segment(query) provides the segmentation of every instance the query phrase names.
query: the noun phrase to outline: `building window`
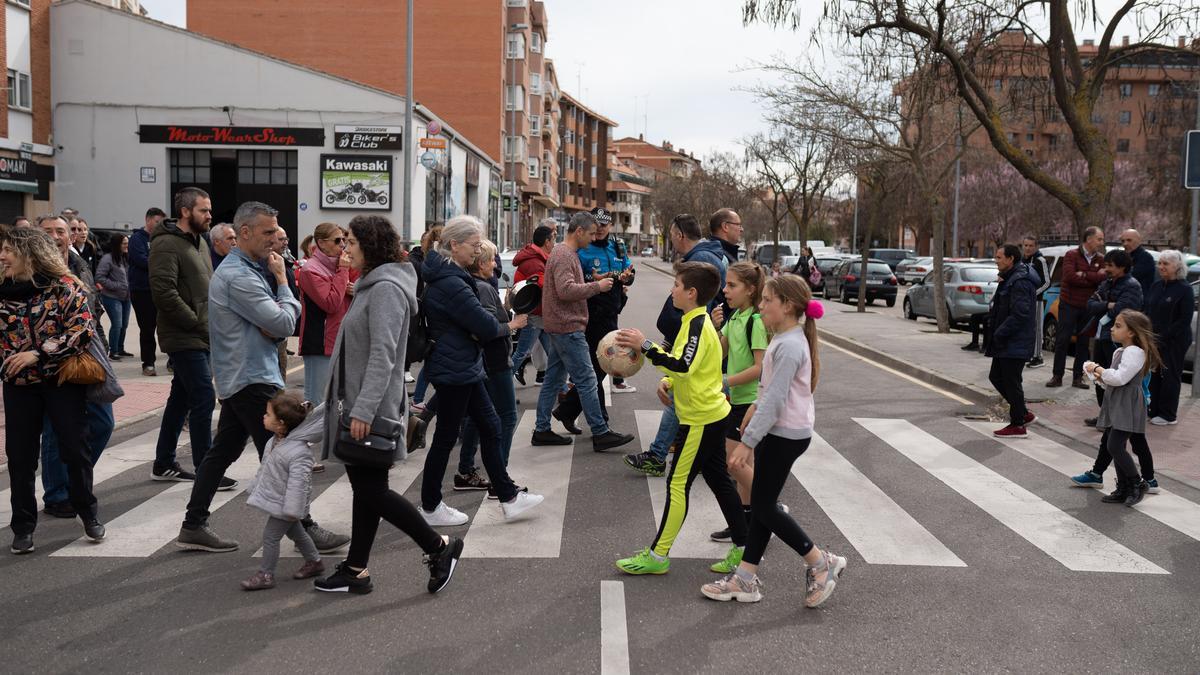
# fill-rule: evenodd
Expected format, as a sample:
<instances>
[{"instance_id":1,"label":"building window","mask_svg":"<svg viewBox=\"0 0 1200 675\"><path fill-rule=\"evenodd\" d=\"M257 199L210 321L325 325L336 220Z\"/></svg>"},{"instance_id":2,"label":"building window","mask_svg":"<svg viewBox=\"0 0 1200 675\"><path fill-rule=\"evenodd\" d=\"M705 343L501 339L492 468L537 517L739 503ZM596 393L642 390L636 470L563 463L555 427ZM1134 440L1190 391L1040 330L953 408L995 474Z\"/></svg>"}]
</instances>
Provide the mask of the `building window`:
<instances>
[{"instance_id":1,"label":"building window","mask_svg":"<svg viewBox=\"0 0 1200 675\"><path fill-rule=\"evenodd\" d=\"M567 156L567 169L570 171L574 171L575 167L575 160L574 156Z\"/></svg>"},{"instance_id":2,"label":"building window","mask_svg":"<svg viewBox=\"0 0 1200 675\"><path fill-rule=\"evenodd\" d=\"M298 156L295 151L271 150L239 150L238 154L238 184L274 185L297 185L297 168ZM200 170L197 168L196 182L206 182L201 180ZM181 169L179 182L187 182ZM180 151L182 155L188 151ZM196 151L197 155L203 151Z\"/></svg>"},{"instance_id":3,"label":"building window","mask_svg":"<svg viewBox=\"0 0 1200 675\"><path fill-rule=\"evenodd\" d=\"M1145 120L1148 125L1153 125L1157 123L1157 111L1152 110L1147 112L1145 116Z\"/></svg>"},{"instance_id":4,"label":"building window","mask_svg":"<svg viewBox=\"0 0 1200 675\"><path fill-rule=\"evenodd\" d=\"M535 158L530 158L528 161L528 177L535 179L539 177L539 161Z\"/></svg>"},{"instance_id":5,"label":"building window","mask_svg":"<svg viewBox=\"0 0 1200 675\"><path fill-rule=\"evenodd\" d=\"M598 132L598 128L599 128L598 124L598 119L593 119L592 122L592 128L593 134L599 133Z\"/></svg>"},{"instance_id":6,"label":"building window","mask_svg":"<svg viewBox=\"0 0 1200 675\"><path fill-rule=\"evenodd\" d=\"M540 133L540 116L536 115L530 115L530 129L532 133Z\"/></svg>"},{"instance_id":7,"label":"building window","mask_svg":"<svg viewBox=\"0 0 1200 675\"><path fill-rule=\"evenodd\" d=\"M539 95L542 93L541 78L541 74L536 73L531 74L530 89L530 94Z\"/></svg>"},{"instance_id":8,"label":"building window","mask_svg":"<svg viewBox=\"0 0 1200 675\"><path fill-rule=\"evenodd\" d=\"M1127 98L1132 96L1132 84L1127 83L1123 83L1119 85L1119 92L1120 98Z\"/></svg>"},{"instance_id":9,"label":"building window","mask_svg":"<svg viewBox=\"0 0 1200 675\"><path fill-rule=\"evenodd\" d=\"M507 58L514 59L525 59L525 38L523 33L509 33L507 39Z\"/></svg>"},{"instance_id":10,"label":"building window","mask_svg":"<svg viewBox=\"0 0 1200 675\"><path fill-rule=\"evenodd\" d=\"M1120 125L1131 125L1131 111L1120 111L1119 116L1119 121Z\"/></svg>"},{"instance_id":11,"label":"building window","mask_svg":"<svg viewBox=\"0 0 1200 675\"><path fill-rule=\"evenodd\" d=\"M1130 143L1129 139L1118 139L1116 149L1118 153L1128 153L1130 148Z\"/></svg>"},{"instance_id":12,"label":"building window","mask_svg":"<svg viewBox=\"0 0 1200 675\"><path fill-rule=\"evenodd\" d=\"M522 161L525 156L525 138L522 136L509 136L506 138L505 157L507 161L514 162Z\"/></svg>"},{"instance_id":13,"label":"building window","mask_svg":"<svg viewBox=\"0 0 1200 675\"><path fill-rule=\"evenodd\" d=\"M1097 112L1092 112L1090 119L1091 123L1096 124L1101 124L1103 121L1103 116Z\"/></svg>"},{"instance_id":14,"label":"building window","mask_svg":"<svg viewBox=\"0 0 1200 675\"><path fill-rule=\"evenodd\" d=\"M7 74L8 98L8 107L27 111L31 109L31 94L30 75L13 69L8 69Z\"/></svg>"},{"instance_id":15,"label":"building window","mask_svg":"<svg viewBox=\"0 0 1200 675\"><path fill-rule=\"evenodd\" d=\"M13 4L23 7L29 10L31 6L30 4L30 0L8 0Z\"/></svg>"},{"instance_id":16,"label":"building window","mask_svg":"<svg viewBox=\"0 0 1200 675\"><path fill-rule=\"evenodd\" d=\"M542 38L541 34L535 32L531 34L530 50L535 53L541 53L542 49Z\"/></svg>"},{"instance_id":17,"label":"building window","mask_svg":"<svg viewBox=\"0 0 1200 675\"><path fill-rule=\"evenodd\" d=\"M574 142L574 131L568 128L565 132L566 143L570 144Z\"/></svg>"},{"instance_id":18,"label":"building window","mask_svg":"<svg viewBox=\"0 0 1200 675\"><path fill-rule=\"evenodd\" d=\"M525 97L523 85L509 85L507 89L506 104L507 111L525 110L524 105Z\"/></svg>"},{"instance_id":19,"label":"building window","mask_svg":"<svg viewBox=\"0 0 1200 675\"><path fill-rule=\"evenodd\" d=\"M172 183L192 185L201 184L207 185L211 184L211 152L207 150L187 150L171 149L169 153L169 159ZM249 180L240 182L251 183L253 176L251 172Z\"/></svg>"},{"instance_id":20,"label":"building window","mask_svg":"<svg viewBox=\"0 0 1200 675\"><path fill-rule=\"evenodd\" d=\"M1155 97L1159 95L1161 86L1153 83L1148 85L1148 96Z\"/></svg>"},{"instance_id":21,"label":"building window","mask_svg":"<svg viewBox=\"0 0 1200 675\"><path fill-rule=\"evenodd\" d=\"M597 167L593 165L591 168L591 178L596 180L597 176Z\"/></svg>"},{"instance_id":22,"label":"building window","mask_svg":"<svg viewBox=\"0 0 1200 675\"><path fill-rule=\"evenodd\" d=\"M1047 135L1048 146L1051 148L1056 148L1058 145L1058 135Z\"/></svg>"},{"instance_id":23,"label":"building window","mask_svg":"<svg viewBox=\"0 0 1200 675\"><path fill-rule=\"evenodd\" d=\"M594 140L591 145L591 152L594 157L598 154L598 143Z\"/></svg>"},{"instance_id":24,"label":"building window","mask_svg":"<svg viewBox=\"0 0 1200 675\"><path fill-rule=\"evenodd\" d=\"M1003 79L995 79L993 85L995 93L1001 93L1003 89Z\"/></svg>"}]
</instances>

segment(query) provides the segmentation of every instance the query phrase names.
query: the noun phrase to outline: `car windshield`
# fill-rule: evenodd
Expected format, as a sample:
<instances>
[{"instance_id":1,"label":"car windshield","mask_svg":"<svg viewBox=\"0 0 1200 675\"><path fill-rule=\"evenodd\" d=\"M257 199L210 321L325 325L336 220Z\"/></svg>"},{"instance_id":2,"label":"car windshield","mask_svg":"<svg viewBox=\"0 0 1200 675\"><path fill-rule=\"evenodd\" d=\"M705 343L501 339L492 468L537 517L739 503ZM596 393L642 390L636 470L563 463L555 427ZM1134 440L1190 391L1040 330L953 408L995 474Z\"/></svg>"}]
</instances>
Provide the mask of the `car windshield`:
<instances>
[{"instance_id":1,"label":"car windshield","mask_svg":"<svg viewBox=\"0 0 1200 675\"><path fill-rule=\"evenodd\" d=\"M868 274L877 274L892 275L892 270L888 265L883 263L868 263Z\"/></svg>"},{"instance_id":2,"label":"car windshield","mask_svg":"<svg viewBox=\"0 0 1200 675\"><path fill-rule=\"evenodd\" d=\"M968 267L961 270L960 274L963 281L982 282L997 282L998 272L996 268L980 267Z\"/></svg>"},{"instance_id":3,"label":"car windshield","mask_svg":"<svg viewBox=\"0 0 1200 675\"><path fill-rule=\"evenodd\" d=\"M823 259L818 259L816 263L819 269L825 274L842 262L842 259L825 258Z\"/></svg>"}]
</instances>

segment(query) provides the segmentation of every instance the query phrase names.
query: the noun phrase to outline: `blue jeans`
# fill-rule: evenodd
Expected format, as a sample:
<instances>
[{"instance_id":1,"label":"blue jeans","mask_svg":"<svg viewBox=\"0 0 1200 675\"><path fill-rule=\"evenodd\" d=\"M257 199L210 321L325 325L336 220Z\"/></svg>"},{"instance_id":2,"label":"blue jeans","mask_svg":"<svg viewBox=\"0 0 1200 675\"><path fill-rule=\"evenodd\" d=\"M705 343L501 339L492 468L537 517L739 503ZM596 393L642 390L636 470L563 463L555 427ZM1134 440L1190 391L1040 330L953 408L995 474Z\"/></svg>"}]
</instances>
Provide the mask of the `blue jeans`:
<instances>
[{"instance_id":1,"label":"blue jeans","mask_svg":"<svg viewBox=\"0 0 1200 675\"><path fill-rule=\"evenodd\" d=\"M193 466L197 468L212 444L212 417L215 406L215 394L208 351L186 350L173 352L168 355L174 370L169 397L164 408L156 450L154 468L162 470L172 467L176 461L176 448L186 418L189 422Z\"/></svg>"},{"instance_id":2,"label":"blue jeans","mask_svg":"<svg viewBox=\"0 0 1200 675\"><path fill-rule=\"evenodd\" d=\"M108 337L110 354L119 354L125 351L125 338L131 315L132 305L129 299L122 300L101 295L100 299L105 310L109 317L111 326Z\"/></svg>"},{"instance_id":3,"label":"blue jeans","mask_svg":"<svg viewBox=\"0 0 1200 675\"><path fill-rule=\"evenodd\" d=\"M500 421L501 432L499 442L499 449L503 463L507 467L513 436L518 421L514 383L512 373L506 370L489 375L485 382L485 386ZM467 418L463 426L458 473L467 474L476 469L474 461L478 448L478 434L471 419Z\"/></svg>"},{"instance_id":4,"label":"blue jeans","mask_svg":"<svg viewBox=\"0 0 1200 675\"><path fill-rule=\"evenodd\" d=\"M428 383L426 378L424 364L417 375L412 399L412 403L418 404L423 402L427 391Z\"/></svg>"},{"instance_id":5,"label":"blue jeans","mask_svg":"<svg viewBox=\"0 0 1200 675\"><path fill-rule=\"evenodd\" d=\"M672 395L672 404L664 408L660 421L659 429L648 451L657 459L665 462L667 457L670 446L676 439L679 428L679 422L673 402Z\"/></svg>"},{"instance_id":6,"label":"blue jeans","mask_svg":"<svg viewBox=\"0 0 1200 675\"><path fill-rule=\"evenodd\" d=\"M304 395L306 400L312 402L314 406L324 401L326 390L330 380L329 376L330 356L307 355L302 357L304 365Z\"/></svg>"},{"instance_id":7,"label":"blue jeans","mask_svg":"<svg viewBox=\"0 0 1200 675\"><path fill-rule=\"evenodd\" d=\"M596 389L598 383L591 361L587 342L583 330L565 334L550 334L550 347L547 351L548 363L543 385L539 393L535 431L550 431L550 415L557 399L557 394L565 385L568 374L578 390L581 404L593 436L599 436L610 430L603 416Z\"/></svg>"},{"instance_id":8,"label":"blue jeans","mask_svg":"<svg viewBox=\"0 0 1200 675\"><path fill-rule=\"evenodd\" d=\"M530 315L530 322L520 333L517 345L512 357L513 361L513 375L517 372L525 360L530 354L536 341L540 342L544 350L549 354L550 346L548 335L543 331L541 318Z\"/></svg>"},{"instance_id":9,"label":"blue jeans","mask_svg":"<svg viewBox=\"0 0 1200 675\"><path fill-rule=\"evenodd\" d=\"M57 437L54 432L48 415L44 416L41 448L42 478L44 490L43 500L46 504L68 502L68 476L67 469L60 459ZM94 467L111 438L115 424L112 405L87 401L85 411L87 427L85 442L89 460Z\"/></svg>"}]
</instances>

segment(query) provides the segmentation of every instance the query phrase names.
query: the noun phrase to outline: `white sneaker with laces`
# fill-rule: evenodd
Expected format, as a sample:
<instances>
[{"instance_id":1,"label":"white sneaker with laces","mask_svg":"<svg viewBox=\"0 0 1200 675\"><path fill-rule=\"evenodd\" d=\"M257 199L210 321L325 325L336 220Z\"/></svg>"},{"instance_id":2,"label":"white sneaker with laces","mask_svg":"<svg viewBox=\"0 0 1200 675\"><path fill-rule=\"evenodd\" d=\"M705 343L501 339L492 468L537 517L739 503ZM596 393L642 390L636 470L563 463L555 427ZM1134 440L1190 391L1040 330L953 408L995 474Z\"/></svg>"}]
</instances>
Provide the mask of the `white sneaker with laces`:
<instances>
[{"instance_id":1,"label":"white sneaker with laces","mask_svg":"<svg viewBox=\"0 0 1200 675\"><path fill-rule=\"evenodd\" d=\"M612 385L610 388L612 393L635 393L639 390L635 387L626 383L623 383L619 385Z\"/></svg>"},{"instance_id":2,"label":"white sneaker with laces","mask_svg":"<svg viewBox=\"0 0 1200 675\"><path fill-rule=\"evenodd\" d=\"M533 494L525 492L518 492L516 497L511 501L501 503L503 514L506 521L510 521L515 519L526 511L540 504L545 498L541 495Z\"/></svg>"},{"instance_id":3,"label":"white sneaker with laces","mask_svg":"<svg viewBox=\"0 0 1200 675\"><path fill-rule=\"evenodd\" d=\"M1157 416L1150 419L1149 422L1154 425L1159 426L1175 425L1178 422L1175 420L1167 420L1161 416Z\"/></svg>"},{"instance_id":4,"label":"white sneaker with laces","mask_svg":"<svg viewBox=\"0 0 1200 675\"><path fill-rule=\"evenodd\" d=\"M417 507L420 513L430 527L438 527L457 526L465 524L469 521L469 517L464 513L448 506L443 500L433 512L426 512L423 508Z\"/></svg>"}]
</instances>

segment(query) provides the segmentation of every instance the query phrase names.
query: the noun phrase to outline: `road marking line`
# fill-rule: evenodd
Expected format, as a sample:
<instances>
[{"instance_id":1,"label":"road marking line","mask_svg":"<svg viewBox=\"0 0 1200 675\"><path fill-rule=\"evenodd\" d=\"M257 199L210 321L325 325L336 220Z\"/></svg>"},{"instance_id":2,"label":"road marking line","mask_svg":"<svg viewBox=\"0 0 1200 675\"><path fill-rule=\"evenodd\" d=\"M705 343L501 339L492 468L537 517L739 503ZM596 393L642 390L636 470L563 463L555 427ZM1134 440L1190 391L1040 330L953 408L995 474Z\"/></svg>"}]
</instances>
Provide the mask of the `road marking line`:
<instances>
[{"instance_id":1,"label":"road marking line","mask_svg":"<svg viewBox=\"0 0 1200 675\"><path fill-rule=\"evenodd\" d=\"M991 434L998 425L981 422L961 421L964 425L1015 450L1036 461L1068 477L1078 474L1092 459L1050 439L1035 433L1029 433L1026 439L996 438ZM1162 488L1159 494L1149 495L1133 508L1194 539L1200 540L1200 505ZM1115 490L1115 472L1105 472L1105 490Z\"/></svg>"},{"instance_id":2,"label":"road marking line","mask_svg":"<svg viewBox=\"0 0 1200 675\"><path fill-rule=\"evenodd\" d=\"M601 596L601 675L628 675L630 671L626 611L623 582L611 580L600 581Z\"/></svg>"},{"instance_id":3,"label":"road marking line","mask_svg":"<svg viewBox=\"0 0 1200 675\"><path fill-rule=\"evenodd\" d=\"M877 564L965 567L965 563L820 436L815 434L809 448L792 467L791 472L867 563Z\"/></svg>"},{"instance_id":4,"label":"road marking line","mask_svg":"<svg viewBox=\"0 0 1200 675\"><path fill-rule=\"evenodd\" d=\"M911 376L887 366L875 362L869 359L825 340L820 347L834 349L863 362L932 391L964 405L974 405L974 402Z\"/></svg>"},{"instance_id":5,"label":"road marking line","mask_svg":"<svg viewBox=\"0 0 1200 675\"><path fill-rule=\"evenodd\" d=\"M1169 572L1069 515L1051 504L905 420L894 419L852 418L858 423L997 520L1071 570L1105 572L1165 574Z\"/></svg>"},{"instance_id":6,"label":"road marking line","mask_svg":"<svg viewBox=\"0 0 1200 675\"><path fill-rule=\"evenodd\" d=\"M533 493L544 495L544 501L527 515L511 522L506 522L499 501L485 499L473 518L464 542L463 557L484 558L556 558L560 556L574 448L570 446L532 446L531 439L536 419L536 410L526 410L514 433L514 442L509 459L508 472L519 485L527 485Z\"/></svg>"},{"instance_id":7,"label":"road marking line","mask_svg":"<svg viewBox=\"0 0 1200 675\"><path fill-rule=\"evenodd\" d=\"M130 469L154 459L159 429L154 429L105 450L93 471L93 488L102 483ZM0 524L7 525L12 517L11 505L11 489L0 490ZM35 481L35 497L39 502L43 499L44 491L40 474Z\"/></svg>"},{"instance_id":8,"label":"road marking line","mask_svg":"<svg viewBox=\"0 0 1200 675\"><path fill-rule=\"evenodd\" d=\"M712 542L709 536L710 531L726 528L726 522L714 495L702 478L698 475L690 490L686 519L672 547L670 558L720 560L726 555L731 545L727 542ZM659 527L666 502L666 477L645 476L653 509L653 529L648 531L647 545ZM638 432L643 451L648 452L651 442L656 435L662 413L658 410L636 410ZM669 466L673 459L669 454L667 461Z\"/></svg>"},{"instance_id":9,"label":"road marking line","mask_svg":"<svg viewBox=\"0 0 1200 675\"><path fill-rule=\"evenodd\" d=\"M191 493L193 482L177 483L106 524L106 539L100 543L93 543L82 537L53 553L51 557L148 557L177 537ZM239 481L239 485L233 490L215 493L209 510L213 513L244 491L249 480L254 477L258 464L257 454L252 446L244 450L239 459L230 466L225 475Z\"/></svg>"}]
</instances>

